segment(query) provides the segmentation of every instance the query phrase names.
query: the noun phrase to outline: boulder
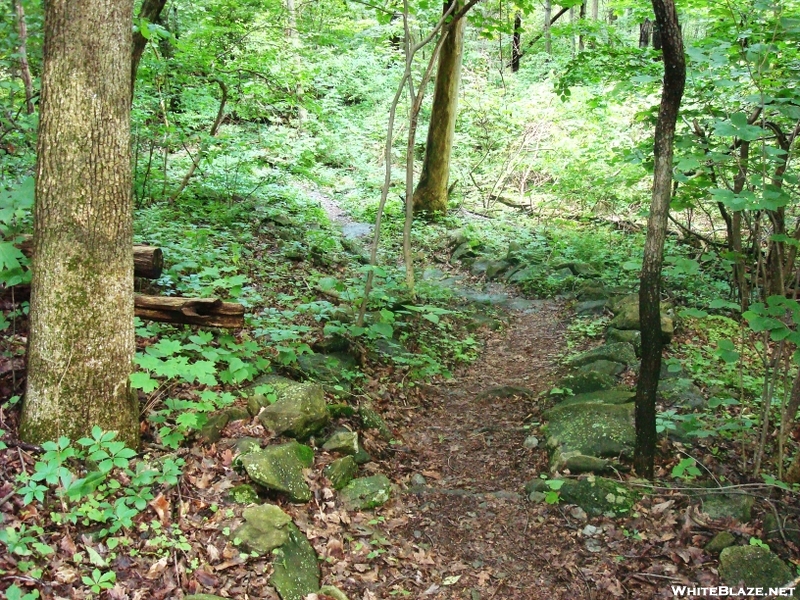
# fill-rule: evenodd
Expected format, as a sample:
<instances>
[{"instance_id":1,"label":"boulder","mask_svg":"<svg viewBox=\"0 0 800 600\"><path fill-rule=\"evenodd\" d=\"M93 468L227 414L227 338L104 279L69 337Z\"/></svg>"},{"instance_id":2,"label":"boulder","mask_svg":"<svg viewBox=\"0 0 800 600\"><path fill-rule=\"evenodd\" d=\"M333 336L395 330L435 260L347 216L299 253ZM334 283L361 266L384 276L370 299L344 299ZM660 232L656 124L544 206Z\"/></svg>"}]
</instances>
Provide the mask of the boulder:
<instances>
[{"instance_id":1,"label":"boulder","mask_svg":"<svg viewBox=\"0 0 800 600\"><path fill-rule=\"evenodd\" d=\"M579 372L595 372L611 376L616 376L625 371L626 365L619 362L612 361L601 359L577 368Z\"/></svg>"},{"instance_id":2,"label":"boulder","mask_svg":"<svg viewBox=\"0 0 800 600\"><path fill-rule=\"evenodd\" d=\"M345 487L355 476L358 470L358 466L355 460L352 456L347 456L333 461L323 469L323 473L331 482L333 488L339 490Z\"/></svg>"},{"instance_id":3,"label":"boulder","mask_svg":"<svg viewBox=\"0 0 800 600\"><path fill-rule=\"evenodd\" d=\"M322 448L329 452L336 452L347 455L354 455L358 453L359 446L358 435L357 433L345 429L341 429L333 433L323 445Z\"/></svg>"},{"instance_id":4,"label":"boulder","mask_svg":"<svg viewBox=\"0 0 800 600\"><path fill-rule=\"evenodd\" d=\"M274 551L273 573L269 581L283 600L303 600L309 594L317 592L320 588L320 572L316 553L306 537L294 524L290 523L287 527L289 540Z\"/></svg>"},{"instance_id":5,"label":"boulder","mask_svg":"<svg viewBox=\"0 0 800 600\"><path fill-rule=\"evenodd\" d=\"M641 352L641 332L638 330L625 330L609 327L606 332L606 343L616 343L621 342L628 343L632 345L637 356L640 356Z\"/></svg>"},{"instance_id":6,"label":"boulder","mask_svg":"<svg viewBox=\"0 0 800 600\"><path fill-rule=\"evenodd\" d=\"M585 460L579 457L593 457L597 459L615 459L620 456L628 457L632 456L635 439L634 420L634 404L630 403L614 405L597 402L572 402L568 400L545 412L547 445L551 450L551 466L553 470L561 470L571 465L593 463L603 470L608 467L609 462Z\"/></svg>"},{"instance_id":7,"label":"boulder","mask_svg":"<svg viewBox=\"0 0 800 600\"><path fill-rule=\"evenodd\" d=\"M288 526L292 521L291 517L285 513L277 506L270 504L262 505L248 508L243 511L244 524L235 530L231 535L232 539L237 540L249 552L254 551L264 556L289 541L289 531Z\"/></svg>"},{"instance_id":8,"label":"boulder","mask_svg":"<svg viewBox=\"0 0 800 600\"><path fill-rule=\"evenodd\" d=\"M313 463L313 449L293 441L289 443L277 446L270 446L262 450L248 453L241 457L241 463L250 478L256 483L268 489L286 494L290 501L302 503L307 502L313 497L304 477L302 469L311 467Z\"/></svg>"},{"instance_id":9,"label":"boulder","mask_svg":"<svg viewBox=\"0 0 800 600\"><path fill-rule=\"evenodd\" d=\"M614 303L612 310L616 314L610 324L612 328L623 330L640 330L639 299L637 294L633 294L623 297ZM662 332L667 340L671 339L674 333L674 322L672 318L668 313L671 307L669 304L662 303L661 310L661 326Z\"/></svg>"},{"instance_id":10,"label":"boulder","mask_svg":"<svg viewBox=\"0 0 800 600\"><path fill-rule=\"evenodd\" d=\"M376 475L368 477L354 479L346 486L341 490L341 498L344 505L348 510L364 510L374 508L382 505L389 500L391 489L391 483L387 477L383 475Z\"/></svg>"},{"instance_id":11,"label":"boulder","mask_svg":"<svg viewBox=\"0 0 800 600\"><path fill-rule=\"evenodd\" d=\"M485 276L487 280L493 280L498 278L503 273L508 270L511 265L509 262L502 260L493 260L488 263L485 270Z\"/></svg>"},{"instance_id":12,"label":"boulder","mask_svg":"<svg viewBox=\"0 0 800 600\"><path fill-rule=\"evenodd\" d=\"M579 371L569 375L565 376L556 383L556 387L563 389L569 389L575 394L581 394L603 390L608 390L616 387L616 380L612 376L592 371L586 372Z\"/></svg>"},{"instance_id":13,"label":"boulder","mask_svg":"<svg viewBox=\"0 0 800 600\"><path fill-rule=\"evenodd\" d=\"M726 586L735 587L742 585L746 587L777 588L793 580L793 573L782 560L768 549L760 546L732 546L721 550L719 568L720 582Z\"/></svg>"},{"instance_id":14,"label":"boulder","mask_svg":"<svg viewBox=\"0 0 800 600\"><path fill-rule=\"evenodd\" d=\"M271 384L275 388L277 399L274 403L260 409L258 416L260 422L268 430L304 441L322 429L329 422L329 415L326 406L323 389L318 383L300 383L286 379L285 381Z\"/></svg>"},{"instance_id":15,"label":"boulder","mask_svg":"<svg viewBox=\"0 0 800 600\"><path fill-rule=\"evenodd\" d=\"M572 367L580 367L601 360L605 360L624 364L628 366L636 365L637 361L636 355L632 345L627 343L611 343L588 350L577 355L567 360L567 364Z\"/></svg>"}]
</instances>

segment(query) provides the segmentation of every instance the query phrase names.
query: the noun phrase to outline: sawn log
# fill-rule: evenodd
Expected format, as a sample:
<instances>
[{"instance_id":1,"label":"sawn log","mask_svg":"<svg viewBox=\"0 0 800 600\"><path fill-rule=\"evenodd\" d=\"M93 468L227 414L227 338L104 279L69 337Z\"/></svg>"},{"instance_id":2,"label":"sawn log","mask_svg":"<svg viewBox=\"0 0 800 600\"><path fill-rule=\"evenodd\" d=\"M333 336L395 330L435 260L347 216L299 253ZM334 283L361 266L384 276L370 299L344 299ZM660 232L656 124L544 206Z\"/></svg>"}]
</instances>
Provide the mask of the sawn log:
<instances>
[{"instance_id":1,"label":"sawn log","mask_svg":"<svg viewBox=\"0 0 800 600\"><path fill-rule=\"evenodd\" d=\"M158 279L161 275L163 267L163 255L160 248L153 246L137 244L133 247L134 259L134 276L150 279ZM33 242L32 237L27 236L24 240L16 245L24 255L30 258L33 252Z\"/></svg>"},{"instance_id":2,"label":"sawn log","mask_svg":"<svg viewBox=\"0 0 800 600\"><path fill-rule=\"evenodd\" d=\"M186 324L233 329L244 327L244 308L241 304L224 302L217 298L189 298L150 296L136 294L134 299L135 315L143 319L176 324Z\"/></svg>"}]
</instances>

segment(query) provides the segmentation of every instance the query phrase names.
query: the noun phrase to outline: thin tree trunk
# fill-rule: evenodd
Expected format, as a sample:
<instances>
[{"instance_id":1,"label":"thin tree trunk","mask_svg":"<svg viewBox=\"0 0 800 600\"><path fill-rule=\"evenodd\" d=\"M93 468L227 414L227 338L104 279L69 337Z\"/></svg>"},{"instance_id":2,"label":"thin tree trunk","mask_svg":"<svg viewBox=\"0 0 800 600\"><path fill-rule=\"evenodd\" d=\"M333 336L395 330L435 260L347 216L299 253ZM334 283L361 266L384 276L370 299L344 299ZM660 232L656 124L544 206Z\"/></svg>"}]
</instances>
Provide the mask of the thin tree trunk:
<instances>
[{"instance_id":1,"label":"thin tree trunk","mask_svg":"<svg viewBox=\"0 0 800 600\"><path fill-rule=\"evenodd\" d=\"M552 55L551 24L552 4L552 0L545 0L544 15L544 27L545 47L545 51L548 56Z\"/></svg>"},{"instance_id":2,"label":"thin tree trunk","mask_svg":"<svg viewBox=\"0 0 800 600\"><path fill-rule=\"evenodd\" d=\"M636 436L634 466L638 475L653 479L656 438L656 421L655 404L662 357L663 335L661 330L660 297L664 245L672 186L673 143L678 112L685 84L686 67L681 33L673 0L652 0L657 23L661 31L664 45L663 55L665 70L660 108L654 138L654 182L641 275L639 299L642 341L642 358L636 393Z\"/></svg>"},{"instance_id":3,"label":"thin tree trunk","mask_svg":"<svg viewBox=\"0 0 800 600\"><path fill-rule=\"evenodd\" d=\"M460 17L446 31L439 55L432 109L421 176L413 197L413 212L442 213L447 212L449 173L457 110L457 102L462 61L464 32L466 20ZM451 0L456 3L454 14L462 9L462 0ZM445 11L451 5L445 4Z\"/></svg>"},{"instance_id":4,"label":"thin tree trunk","mask_svg":"<svg viewBox=\"0 0 800 600\"><path fill-rule=\"evenodd\" d=\"M103 0L87 1L49 0L45 4L45 35L37 167L27 388L21 416L20 438L36 444L65 435L73 439L89 435L93 426L117 431L121 440L134 447L138 446L139 405L128 384L134 354L132 184L130 141L131 60L133 0Z\"/></svg>"},{"instance_id":5,"label":"thin tree trunk","mask_svg":"<svg viewBox=\"0 0 800 600\"><path fill-rule=\"evenodd\" d=\"M582 28L586 13L586 0L580 5L579 18L579 24ZM582 52L585 48L584 36L581 30L578 37L578 50Z\"/></svg>"},{"instance_id":6,"label":"thin tree trunk","mask_svg":"<svg viewBox=\"0 0 800 600\"><path fill-rule=\"evenodd\" d=\"M131 76L131 95L135 86L136 75L141 58L149 40L138 30L133 36L132 41ZM153 23L157 22L165 5L168 0L144 0L139 13L138 18L149 23Z\"/></svg>"},{"instance_id":7,"label":"thin tree trunk","mask_svg":"<svg viewBox=\"0 0 800 600\"><path fill-rule=\"evenodd\" d=\"M595 21L597 21L599 17L599 0L592 0L591 9L591 19Z\"/></svg>"},{"instance_id":8,"label":"thin tree trunk","mask_svg":"<svg viewBox=\"0 0 800 600\"><path fill-rule=\"evenodd\" d=\"M512 41L512 59L511 63L512 67L512 72L515 73L519 70L521 54L521 35L522 21L521 14L518 10L515 14L514 23L514 29Z\"/></svg>"},{"instance_id":9,"label":"thin tree trunk","mask_svg":"<svg viewBox=\"0 0 800 600\"><path fill-rule=\"evenodd\" d=\"M19 53L20 75L24 84L26 103L26 111L29 115L34 113L34 109L33 98L34 94L32 77L27 57L27 29L24 8L21 0L14 0L17 19L17 27L19 40L18 55Z\"/></svg>"}]
</instances>

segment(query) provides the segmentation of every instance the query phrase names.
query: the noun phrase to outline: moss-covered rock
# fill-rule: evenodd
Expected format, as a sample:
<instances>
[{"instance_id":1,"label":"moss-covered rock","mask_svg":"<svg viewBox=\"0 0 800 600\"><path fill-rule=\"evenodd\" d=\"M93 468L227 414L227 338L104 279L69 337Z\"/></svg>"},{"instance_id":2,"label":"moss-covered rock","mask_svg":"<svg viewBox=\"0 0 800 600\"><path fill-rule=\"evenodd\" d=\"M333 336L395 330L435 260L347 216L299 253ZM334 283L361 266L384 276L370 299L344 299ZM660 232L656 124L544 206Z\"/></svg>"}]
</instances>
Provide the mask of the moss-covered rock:
<instances>
[{"instance_id":1,"label":"moss-covered rock","mask_svg":"<svg viewBox=\"0 0 800 600\"><path fill-rule=\"evenodd\" d=\"M373 429L377 430L380 436L386 441L391 441L394 437L392 432L382 417L370 406L366 405L362 405L358 411L361 422L365 429Z\"/></svg>"},{"instance_id":2,"label":"moss-covered rock","mask_svg":"<svg viewBox=\"0 0 800 600\"><path fill-rule=\"evenodd\" d=\"M632 345L627 343L611 343L587 351L579 354L569 359L566 363L572 367L580 367L601 360L605 360L624 364L628 366L636 364L637 359Z\"/></svg>"},{"instance_id":3,"label":"moss-covered rock","mask_svg":"<svg viewBox=\"0 0 800 600\"><path fill-rule=\"evenodd\" d=\"M357 363L354 357L347 353L339 352L329 354L303 354L298 356L297 367L305 377L322 383L329 391L333 391L338 386L345 390L350 390L350 384L345 374L357 370Z\"/></svg>"},{"instance_id":4,"label":"moss-covered rock","mask_svg":"<svg viewBox=\"0 0 800 600\"><path fill-rule=\"evenodd\" d=\"M601 315L605 312L607 301L603 298L598 300L587 300L579 302L575 305L575 312L577 316L594 315Z\"/></svg>"},{"instance_id":5,"label":"moss-covered rock","mask_svg":"<svg viewBox=\"0 0 800 600\"><path fill-rule=\"evenodd\" d=\"M291 517L285 513L277 506L270 504L264 504L259 506L251 507L244 510L243 515L245 523L231 534L231 538L236 541L245 549L250 552L254 551L264 555L281 546L289 541L289 530L288 526L292 521Z\"/></svg>"},{"instance_id":6,"label":"moss-covered rock","mask_svg":"<svg viewBox=\"0 0 800 600\"><path fill-rule=\"evenodd\" d=\"M345 429L341 429L333 433L323 445L323 449L329 452L336 452L348 455L355 455L358 451L359 447L358 434L354 432Z\"/></svg>"},{"instance_id":7,"label":"moss-covered rock","mask_svg":"<svg viewBox=\"0 0 800 600\"><path fill-rule=\"evenodd\" d=\"M594 372L612 376L616 376L622 373L626 369L626 365L619 362L601 359L596 361L586 364L578 368L578 372Z\"/></svg>"},{"instance_id":8,"label":"moss-covered rock","mask_svg":"<svg viewBox=\"0 0 800 600\"><path fill-rule=\"evenodd\" d=\"M633 413L635 408L632 403L614 405L588 402L576 403L567 400L546 412L544 416L548 421L546 426L547 444L551 451L551 466L555 471L567 468L568 462L578 456L615 459L620 456L628 457L632 455L635 438Z\"/></svg>"},{"instance_id":9,"label":"moss-covered rock","mask_svg":"<svg viewBox=\"0 0 800 600\"><path fill-rule=\"evenodd\" d=\"M641 352L641 332L638 330L623 330L610 327L606 331L606 339L607 343L628 343L632 345L637 356L640 356Z\"/></svg>"},{"instance_id":10,"label":"moss-covered rock","mask_svg":"<svg viewBox=\"0 0 800 600\"><path fill-rule=\"evenodd\" d=\"M358 466L355 460L352 456L347 456L342 458L335 460L325 467L323 473L331 482L333 488L339 490L345 487L355 476L358 470Z\"/></svg>"},{"instance_id":11,"label":"moss-covered rock","mask_svg":"<svg viewBox=\"0 0 800 600\"><path fill-rule=\"evenodd\" d=\"M723 549L720 555L720 563L719 572L721 583L728 586L763 587L761 588L780 587L793 579L793 574L783 561L768 549L758 546L734 546Z\"/></svg>"},{"instance_id":12,"label":"moss-covered rock","mask_svg":"<svg viewBox=\"0 0 800 600\"><path fill-rule=\"evenodd\" d=\"M309 594L317 592L320 588L320 574L317 556L307 537L291 522L287 526L289 538L287 542L274 551L273 572L270 582L283 600L302 600Z\"/></svg>"},{"instance_id":13,"label":"moss-covered rock","mask_svg":"<svg viewBox=\"0 0 800 600\"><path fill-rule=\"evenodd\" d=\"M735 537L730 531L720 531L705 545L704 550L710 554L719 554L724 549L734 545L737 542Z\"/></svg>"},{"instance_id":14,"label":"moss-covered rock","mask_svg":"<svg viewBox=\"0 0 800 600\"><path fill-rule=\"evenodd\" d=\"M261 448L261 441L257 438L246 436L236 440L234 444L234 448L237 453L241 455L260 450Z\"/></svg>"},{"instance_id":15,"label":"moss-covered rock","mask_svg":"<svg viewBox=\"0 0 800 600\"><path fill-rule=\"evenodd\" d=\"M221 438L222 430L225 428L229 421L229 415L225 411L208 416L206 424L202 428L198 436L205 442L210 444L218 442Z\"/></svg>"},{"instance_id":16,"label":"moss-covered rock","mask_svg":"<svg viewBox=\"0 0 800 600\"><path fill-rule=\"evenodd\" d=\"M589 476L578 480L566 480L560 490L560 497L563 502L580 506L589 516L597 516L605 514L616 516L628 514L634 505L640 498L640 494L626 487L618 481L600 477Z\"/></svg>"},{"instance_id":17,"label":"moss-covered rock","mask_svg":"<svg viewBox=\"0 0 800 600\"><path fill-rule=\"evenodd\" d=\"M249 453L241 457L242 465L250 478L256 483L268 489L284 493L293 502L307 502L311 499L312 495L303 475L303 469L311 467L313 463L313 449L295 442L275 446L271 446L259 451Z\"/></svg>"},{"instance_id":18,"label":"moss-covered rock","mask_svg":"<svg viewBox=\"0 0 800 600\"><path fill-rule=\"evenodd\" d=\"M672 378L659 380L658 385L658 395L665 405L671 407L678 407L690 409L697 409L705 406L706 401L700 389L694 384L692 380L684 378Z\"/></svg>"},{"instance_id":19,"label":"moss-covered rock","mask_svg":"<svg viewBox=\"0 0 800 600\"><path fill-rule=\"evenodd\" d=\"M335 600L348 600L348 597L336 587L328 585L321 587L317 594L323 596L327 596Z\"/></svg>"},{"instance_id":20,"label":"moss-covered rock","mask_svg":"<svg viewBox=\"0 0 800 600\"><path fill-rule=\"evenodd\" d=\"M784 538L800 547L800 523L783 515L775 516L772 512L765 514L763 521L763 533L764 539L768 541L777 540L782 541Z\"/></svg>"},{"instance_id":21,"label":"moss-covered rock","mask_svg":"<svg viewBox=\"0 0 800 600\"><path fill-rule=\"evenodd\" d=\"M698 493L702 501L701 510L713 519L720 519L731 518L740 522L745 523L749 522L751 518L752 508L754 504L754 499L751 495L741 494Z\"/></svg>"},{"instance_id":22,"label":"moss-covered rock","mask_svg":"<svg viewBox=\"0 0 800 600\"><path fill-rule=\"evenodd\" d=\"M389 500L391 489L391 483L387 477L383 475L376 475L374 476L354 479L346 486L341 491L341 499L345 507L351 510L364 510L374 508L382 505Z\"/></svg>"},{"instance_id":23,"label":"moss-covered rock","mask_svg":"<svg viewBox=\"0 0 800 600\"><path fill-rule=\"evenodd\" d=\"M631 403L635 397L635 392L627 389L610 389L606 390L600 390L576 395L566 398L559 403L556 407L563 407L575 404L602 404L617 405Z\"/></svg>"},{"instance_id":24,"label":"moss-covered rock","mask_svg":"<svg viewBox=\"0 0 800 600\"><path fill-rule=\"evenodd\" d=\"M319 431L329 422L329 417L322 387L314 383L300 383L287 380L283 382L271 383L278 393L276 402L260 409L258 416L259 420L265 428L279 434L283 434L303 441Z\"/></svg>"},{"instance_id":25,"label":"moss-covered rock","mask_svg":"<svg viewBox=\"0 0 800 600\"><path fill-rule=\"evenodd\" d=\"M639 308L639 301L638 294L632 294L623 297L614 303L612 309L615 314L614 318L610 324L612 328L623 330L641 330ZM662 332L667 340L671 339L674 333L674 322L671 316L668 314L671 308L670 304L662 303L661 310L661 326Z\"/></svg>"},{"instance_id":26,"label":"moss-covered rock","mask_svg":"<svg viewBox=\"0 0 800 600\"><path fill-rule=\"evenodd\" d=\"M250 484L243 484L231 488L228 492L228 497L234 502L240 504L253 504L259 502L259 496L255 489Z\"/></svg>"},{"instance_id":27,"label":"moss-covered rock","mask_svg":"<svg viewBox=\"0 0 800 600\"><path fill-rule=\"evenodd\" d=\"M579 371L572 374L565 376L556 383L556 387L558 388L571 390L574 394L581 394L611 389L616 386L616 379L609 375L592 371L586 372Z\"/></svg>"}]
</instances>

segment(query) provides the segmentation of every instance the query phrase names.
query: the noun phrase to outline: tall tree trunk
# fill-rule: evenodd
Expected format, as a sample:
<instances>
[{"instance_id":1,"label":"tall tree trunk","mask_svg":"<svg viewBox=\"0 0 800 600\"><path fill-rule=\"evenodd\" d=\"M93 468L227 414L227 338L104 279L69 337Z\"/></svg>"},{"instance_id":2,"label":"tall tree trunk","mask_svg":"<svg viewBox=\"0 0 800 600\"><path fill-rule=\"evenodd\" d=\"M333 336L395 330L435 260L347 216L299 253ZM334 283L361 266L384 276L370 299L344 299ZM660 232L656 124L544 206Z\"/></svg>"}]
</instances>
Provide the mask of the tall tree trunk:
<instances>
[{"instance_id":1,"label":"tall tree trunk","mask_svg":"<svg viewBox=\"0 0 800 600\"><path fill-rule=\"evenodd\" d=\"M132 55L130 69L131 87L131 95L135 86L136 75L141 58L149 40L138 30L132 37ZM158 21L167 0L144 0L139 13L138 18L149 23L154 23Z\"/></svg>"},{"instance_id":2,"label":"tall tree trunk","mask_svg":"<svg viewBox=\"0 0 800 600\"><path fill-rule=\"evenodd\" d=\"M19 45L18 49L20 68L20 75L23 81L26 100L26 111L29 115L34 113L34 109L33 98L34 94L32 77L27 57L27 29L24 8L22 4L22 0L14 0L17 20L17 28L19 40Z\"/></svg>"},{"instance_id":3,"label":"tall tree trunk","mask_svg":"<svg viewBox=\"0 0 800 600\"><path fill-rule=\"evenodd\" d=\"M591 9L591 19L595 21L597 21L599 17L599 0L592 0Z\"/></svg>"},{"instance_id":4,"label":"tall tree trunk","mask_svg":"<svg viewBox=\"0 0 800 600\"><path fill-rule=\"evenodd\" d=\"M639 43L639 48L647 48L649 45L653 27L652 23L647 17L644 22L640 24Z\"/></svg>"},{"instance_id":5,"label":"tall tree trunk","mask_svg":"<svg viewBox=\"0 0 800 600\"><path fill-rule=\"evenodd\" d=\"M519 70L521 54L521 35L522 21L521 14L518 10L515 14L514 23L514 29L512 41L512 59L511 63L512 67L512 72L516 73Z\"/></svg>"},{"instance_id":6,"label":"tall tree trunk","mask_svg":"<svg viewBox=\"0 0 800 600\"><path fill-rule=\"evenodd\" d=\"M22 411L19 437L34 444L64 435L74 439L89 434L93 426L119 431L119 439L136 448L138 441L139 404L130 392L129 379L134 353L133 290L132 187L130 140L131 53L133 0L49 0L45 4L45 36L37 167L27 388Z\"/></svg>"},{"instance_id":7,"label":"tall tree trunk","mask_svg":"<svg viewBox=\"0 0 800 600\"><path fill-rule=\"evenodd\" d=\"M579 25L582 27L584 23L586 14L586 0L580 5L579 18ZM581 30L578 37L578 50L582 52L585 49L585 45L583 33Z\"/></svg>"},{"instance_id":8,"label":"tall tree trunk","mask_svg":"<svg viewBox=\"0 0 800 600\"><path fill-rule=\"evenodd\" d=\"M545 51L548 56L552 55L551 25L552 5L552 0L545 0L544 15L544 25L545 47Z\"/></svg>"},{"instance_id":9,"label":"tall tree trunk","mask_svg":"<svg viewBox=\"0 0 800 600\"><path fill-rule=\"evenodd\" d=\"M652 0L657 25L662 32L663 56L665 71L661 101L654 139L654 181L640 283L639 301L642 339L642 359L636 394L636 436L634 466L638 475L653 479L656 438L656 424L655 403L661 364L663 340L660 310L661 275L664 245L672 186L673 143L678 112L685 84L686 71L682 37L673 0Z\"/></svg>"},{"instance_id":10,"label":"tall tree trunk","mask_svg":"<svg viewBox=\"0 0 800 600\"><path fill-rule=\"evenodd\" d=\"M413 197L414 212L443 213L447 212L449 171L457 110L457 101L461 70L465 21L463 16L449 26L445 34L439 55L431 115L421 176ZM462 0L451 0L457 3L453 13L460 11L463 6ZM450 6L448 2L444 7L445 12Z\"/></svg>"}]
</instances>

